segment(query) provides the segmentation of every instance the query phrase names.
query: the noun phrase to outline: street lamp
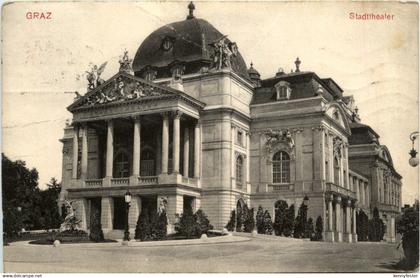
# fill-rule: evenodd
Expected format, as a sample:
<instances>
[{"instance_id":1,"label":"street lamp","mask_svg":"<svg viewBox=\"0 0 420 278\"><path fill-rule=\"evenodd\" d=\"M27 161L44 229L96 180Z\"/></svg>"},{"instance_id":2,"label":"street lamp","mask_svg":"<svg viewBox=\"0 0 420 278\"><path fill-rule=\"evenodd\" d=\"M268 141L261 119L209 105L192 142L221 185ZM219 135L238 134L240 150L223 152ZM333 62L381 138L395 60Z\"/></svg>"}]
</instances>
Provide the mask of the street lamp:
<instances>
[{"instance_id":1,"label":"street lamp","mask_svg":"<svg viewBox=\"0 0 420 278\"><path fill-rule=\"evenodd\" d=\"M411 157L409 160L409 164L413 167L415 167L419 164L419 160L417 156L416 158L417 152L414 147L414 143L418 136L419 136L419 132L417 131L410 134L410 139L412 142L412 148L410 152L409 153Z\"/></svg>"},{"instance_id":2,"label":"street lamp","mask_svg":"<svg viewBox=\"0 0 420 278\"><path fill-rule=\"evenodd\" d=\"M131 200L131 194L128 189L127 192L125 194L124 198L126 205L126 222L124 236L124 241L130 241L130 236L128 220L130 204Z\"/></svg>"}]
</instances>

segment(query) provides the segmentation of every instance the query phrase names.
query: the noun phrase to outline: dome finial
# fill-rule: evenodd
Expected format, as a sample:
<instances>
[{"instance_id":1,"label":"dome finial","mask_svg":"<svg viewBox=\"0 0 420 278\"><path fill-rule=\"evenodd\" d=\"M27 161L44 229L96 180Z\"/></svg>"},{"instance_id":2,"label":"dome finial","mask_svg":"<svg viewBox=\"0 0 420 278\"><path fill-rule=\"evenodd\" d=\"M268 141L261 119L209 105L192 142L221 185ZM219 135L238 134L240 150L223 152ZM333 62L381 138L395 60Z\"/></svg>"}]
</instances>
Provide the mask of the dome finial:
<instances>
[{"instance_id":1,"label":"dome finial","mask_svg":"<svg viewBox=\"0 0 420 278\"><path fill-rule=\"evenodd\" d=\"M195 6L192 1L191 1L188 6L189 11L189 15L187 16L187 20L190 19L191 19L195 18L193 14L194 10L195 10Z\"/></svg>"}]
</instances>

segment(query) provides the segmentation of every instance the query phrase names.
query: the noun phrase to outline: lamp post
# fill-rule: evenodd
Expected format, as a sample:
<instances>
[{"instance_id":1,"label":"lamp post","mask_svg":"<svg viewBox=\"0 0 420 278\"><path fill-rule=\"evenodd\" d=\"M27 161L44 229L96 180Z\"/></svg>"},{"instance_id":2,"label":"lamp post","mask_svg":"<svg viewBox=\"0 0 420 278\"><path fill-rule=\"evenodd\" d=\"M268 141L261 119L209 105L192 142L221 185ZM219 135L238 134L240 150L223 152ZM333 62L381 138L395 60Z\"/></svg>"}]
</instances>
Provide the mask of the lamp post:
<instances>
[{"instance_id":1,"label":"lamp post","mask_svg":"<svg viewBox=\"0 0 420 278\"><path fill-rule=\"evenodd\" d=\"M128 221L129 211L131 199L131 194L128 189L127 192L125 194L124 198L126 205L126 223L125 228L124 237L123 241L130 241L129 223Z\"/></svg>"},{"instance_id":2,"label":"lamp post","mask_svg":"<svg viewBox=\"0 0 420 278\"><path fill-rule=\"evenodd\" d=\"M417 131L410 134L410 139L412 142L412 148L409 153L411 157L409 160L409 164L413 167L416 167L419 163L419 158L417 157L416 156L418 152L415 150L414 145L415 140L418 138L419 134L419 132Z\"/></svg>"}]
</instances>

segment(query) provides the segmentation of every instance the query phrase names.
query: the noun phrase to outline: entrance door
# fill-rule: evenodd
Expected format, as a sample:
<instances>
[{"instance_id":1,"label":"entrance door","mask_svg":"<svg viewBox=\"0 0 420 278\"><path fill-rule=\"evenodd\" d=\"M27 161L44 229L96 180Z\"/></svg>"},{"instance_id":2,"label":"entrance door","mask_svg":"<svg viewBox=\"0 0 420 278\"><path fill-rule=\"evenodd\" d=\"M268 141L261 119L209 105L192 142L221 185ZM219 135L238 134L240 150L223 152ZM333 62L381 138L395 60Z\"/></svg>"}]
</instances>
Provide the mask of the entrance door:
<instances>
[{"instance_id":1,"label":"entrance door","mask_svg":"<svg viewBox=\"0 0 420 278\"><path fill-rule=\"evenodd\" d=\"M114 212L113 225L113 229L119 229L121 230L125 229L126 215L126 205L124 199L124 197L118 197L114 198Z\"/></svg>"}]
</instances>

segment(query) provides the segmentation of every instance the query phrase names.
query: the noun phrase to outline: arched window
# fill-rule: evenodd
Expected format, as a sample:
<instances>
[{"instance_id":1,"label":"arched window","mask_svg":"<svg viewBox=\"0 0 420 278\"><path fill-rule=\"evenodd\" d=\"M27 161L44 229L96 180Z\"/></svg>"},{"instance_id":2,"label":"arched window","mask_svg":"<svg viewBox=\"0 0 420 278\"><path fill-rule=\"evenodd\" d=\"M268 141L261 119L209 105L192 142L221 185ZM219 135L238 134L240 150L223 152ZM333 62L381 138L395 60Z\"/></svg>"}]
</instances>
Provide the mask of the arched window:
<instances>
[{"instance_id":1,"label":"arched window","mask_svg":"<svg viewBox=\"0 0 420 278\"><path fill-rule=\"evenodd\" d=\"M114 161L114 177L116 178L129 177L130 175L130 168L128 155L124 152L120 152L116 157Z\"/></svg>"},{"instance_id":2,"label":"arched window","mask_svg":"<svg viewBox=\"0 0 420 278\"><path fill-rule=\"evenodd\" d=\"M290 181L290 159L289 155L285 152L284 151L280 151L276 153L275 153L273 157L273 183L289 183Z\"/></svg>"},{"instance_id":3,"label":"arched window","mask_svg":"<svg viewBox=\"0 0 420 278\"><path fill-rule=\"evenodd\" d=\"M334 159L334 183L337 185L339 185L339 177L340 167L339 160L336 156Z\"/></svg>"},{"instance_id":4,"label":"arched window","mask_svg":"<svg viewBox=\"0 0 420 278\"><path fill-rule=\"evenodd\" d=\"M242 156L238 156L236 159L236 183L240 185L242 185L243 181L243 160Z\"/></svg>"}]
</instances>

